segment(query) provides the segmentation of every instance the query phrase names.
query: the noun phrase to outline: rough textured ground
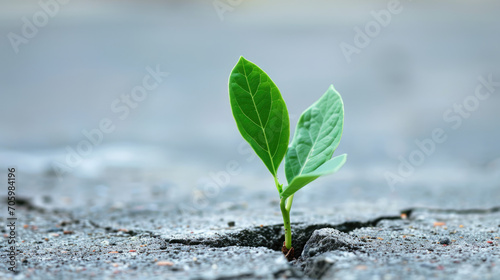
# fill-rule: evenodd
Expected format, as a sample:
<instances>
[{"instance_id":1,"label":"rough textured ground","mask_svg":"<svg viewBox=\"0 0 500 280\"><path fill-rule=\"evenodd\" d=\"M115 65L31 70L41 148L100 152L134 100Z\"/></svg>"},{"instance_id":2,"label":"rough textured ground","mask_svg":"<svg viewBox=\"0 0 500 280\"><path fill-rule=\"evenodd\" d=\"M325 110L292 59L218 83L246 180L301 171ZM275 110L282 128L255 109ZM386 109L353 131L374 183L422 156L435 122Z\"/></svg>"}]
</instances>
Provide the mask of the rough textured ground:
<instances>
[{"instance_id":1,"label":"rough textured ground","mask_svg":"<svg viewBox=\"0 0 500 280\"><path fill-rule=\"evenodd\" d=\"M18 273L8 273L6 261L0 262L0 279L276 279L500 279L500 207L499 168L486 172L480 168L470 169L468 175L458 180L432 167L422 169L420 173L428 175L426 181L413 181L392 190L385 182L371 179L369 175L348 168L335 176L318 180L311 186L297 193L291 213L294 246L297 259L288 263L280 251L284 238L276 191L269 177L258 178L248 171L247 178L256 178L244 187L232 181L213 193L203 188L166 184L165 175L154 173L137 177L144 169L121 170L103 169L106 176L92 177L68 176L61 182L52 173L30 174L20 171L17 191L18 243ZM0 216L4 224L7 216L6 200L4 196L0 201ZM0 242L0 253L5 257L8 242ZM7 234L6 227L2 225L3 235ZM356 176L344 176L350 172Z\"/></svg>"},{"instance_id":2,"label":"rough textured ground","mask_svg":"<svg viewBox=\"0 0 500 280\"><path fill-rule=\"evenodd\" d=\"M256 209L237 204L216 205L203 211L183 211L169 204L156 205L153 210L144 205L111 206L95 208L91 211L82 208L51 210L26 202L20 209L22 226L18 231L19 238L18 273L14 275L7 273L5 262L0 263L0 277L16 279L54 279L91 278L102 279L165 279L369 279L498 279L500 275L500 213L498 208L469 210L451 210L424 208L405 209L392 215L378 216L374 213L351 213L349 220L344 218L349 209L345 209L336 215L298 215L300 222L293 225L294 244L297 252L297 260L288 263L279 250L283 241L283 231L273 202L266 201ZM6 249L6 243L2 243L2 254Z\"/></svg>"}]
</instances>

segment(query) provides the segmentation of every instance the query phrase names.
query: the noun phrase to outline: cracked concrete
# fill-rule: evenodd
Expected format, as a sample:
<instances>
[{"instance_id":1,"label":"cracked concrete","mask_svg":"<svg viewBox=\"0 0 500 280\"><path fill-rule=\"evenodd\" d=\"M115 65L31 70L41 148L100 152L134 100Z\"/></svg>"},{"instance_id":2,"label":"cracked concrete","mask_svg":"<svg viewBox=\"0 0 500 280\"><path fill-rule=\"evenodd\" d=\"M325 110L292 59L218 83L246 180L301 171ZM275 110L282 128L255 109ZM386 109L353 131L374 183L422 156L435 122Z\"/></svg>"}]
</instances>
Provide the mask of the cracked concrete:
<instances>
[{"instance_id":1,"label":"cracked concrete","mask_svg":"<svg viewBox=\"0 0 500 280\"><path fill-rule=\"evenodd\" d=\"M471 183L444 185L439 189L442 195L438 195L434 185L406 186L392 192L381 182L370 182L363 179L337 182L334 187L326 181L319 181L308 189L301 190L295 198L291 214L293 241L297 259L288 263L280 251L283 240L282 220L275 190L264 184L256 184L251 188L228 186L209 199L204 207L192 207L191 200L197 193L190 193L181 188L168 187L161 197L153 187L110 189L106 196L91 192L81 192L82 187L95 185L94 179L70 178L61 183L49 174L21 176L18 198L18 272L14 275L6 271L6 262L0 262L0 278L27 279L135 279L235 279L364 279L368 278L385 279L469 279L473 277L484 279L500 278L498 247L500 239L500 214L498 205L500 190L495 179L471 189ZM114 176L102 178L101 184L111 185L116 180ZM4 257L7 250L6 243L2 243L0 249ZM5 209L5 200L1 200L0 209ZM127 200L125 194L136 192ZM5 218L6 211L0 211L0 216ZM301 254L307 243L307 254ZM80 187L68 191L73 184ZM315 234L321 238L310 238ZM362 193L357 186L362 186Z\"/></svg>"},{"instance_id":2,"label":"cracked concrete","mask_svg":"<svg viewBox=\"0 0 500 280\"><path fill-rule=\"evenodd\" d=\"M357 219L339 222L343 218L318 215L293 224L294 245L300 257L288 263L280 251L283 240L283 231L274 214L267 211L230 205L196 213L178 212L168 204L160 205L154 211L138 205L127 207L103 207L89 211L78 209L45 210L26 201L20 210L23 214L23 227L19 228L19 271L15 276L5 272L5 263L0 264L0 276L18 279L31 278L41 279L100 278L134 279L138 278L207 279L365 279L370 277L403 279L468 279L473 278L494 279L500 276L498 265L500 258L499 242L500 214L496 207L488 209L446 209L418 207L406 209L392 215L377 217L359 213ZM450 238L450 245L440 244L441 238ZM246 222L235 219L243 216L253 217ZM254 219L265 223L260 225L252 225Z\"/></svg>"}]
</instances>

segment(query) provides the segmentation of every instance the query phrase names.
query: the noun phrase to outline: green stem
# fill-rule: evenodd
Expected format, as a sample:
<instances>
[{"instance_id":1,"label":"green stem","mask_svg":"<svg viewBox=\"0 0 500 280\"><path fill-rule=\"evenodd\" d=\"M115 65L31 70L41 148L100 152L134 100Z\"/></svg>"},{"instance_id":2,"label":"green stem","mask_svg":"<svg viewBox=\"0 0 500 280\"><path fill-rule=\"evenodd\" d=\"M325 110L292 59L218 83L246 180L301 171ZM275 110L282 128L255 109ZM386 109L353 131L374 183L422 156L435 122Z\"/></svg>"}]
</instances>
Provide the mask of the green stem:
<instances>
[{"instance_id":1,"label":"green stem","mask_svg":"<svg viewBox=\"0 0 500 280\"><path fill-rule=\"evenodd\" d=\"M286 207L286 209L289 213L290 212L293 200L294 195L292 194L287 200Z\"/></svg>"},{"instance_id":2,"label":"green stem","mask_svg":"<svg viewBox=\"0 0 500 280\"><path fill-rule=\"evenodd\" d=\"M290 249L291 247L292 238L291 234L290 213L287 209L286 203L286 199L281 199L280 204L280 206L283 218L285 230L285 245L287 249ZM291 201L290 204L291 206Z\"/></svg>"},{"instance_id":3,"label":"green stem","mask_svg":"<svg viewBox=\"0 0 500 280\"><path fill-rule=\"evenodd\" d=\"M283 185L279 184L279 182L276 176L274 176L275 183L279 193L280 195L282 192L282 186Z\"/></svg>"}]
</instances>

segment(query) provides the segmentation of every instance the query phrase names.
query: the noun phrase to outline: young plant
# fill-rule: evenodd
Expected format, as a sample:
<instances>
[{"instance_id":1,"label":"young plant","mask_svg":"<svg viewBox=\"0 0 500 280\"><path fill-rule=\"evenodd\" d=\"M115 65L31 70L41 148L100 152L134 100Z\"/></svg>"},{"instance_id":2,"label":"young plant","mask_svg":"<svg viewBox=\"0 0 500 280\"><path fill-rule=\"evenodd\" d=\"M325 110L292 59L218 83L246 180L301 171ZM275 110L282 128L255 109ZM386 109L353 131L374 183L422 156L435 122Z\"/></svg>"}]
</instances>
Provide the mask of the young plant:
<instances>
[{"instance_id":1,"label":"young plant","mask_svg":"<svg viewBox=\"0 0 500 280\"><path fill-rule=\"evenodd\" d=\"M331 158L342 137L344 114L343 102L339 93L331 85L322 97L302 113L298 122L292 142L288 147L290 134L288 113L286 105L277 87L266 73L256 65L241 56L229 77L229 95L233 115L240 133L264 163L273 176L280 198L280 207L283 217L285 232L285 240L282 251L289 260L293 259L293 253L290 218L290 212L294 195L300 189L321 176L334 173L340 169L346 161L346 154ZM284 186L278 182L277 169L285 157L285 170L288 186Z\"/></svg>"}]
</instances>

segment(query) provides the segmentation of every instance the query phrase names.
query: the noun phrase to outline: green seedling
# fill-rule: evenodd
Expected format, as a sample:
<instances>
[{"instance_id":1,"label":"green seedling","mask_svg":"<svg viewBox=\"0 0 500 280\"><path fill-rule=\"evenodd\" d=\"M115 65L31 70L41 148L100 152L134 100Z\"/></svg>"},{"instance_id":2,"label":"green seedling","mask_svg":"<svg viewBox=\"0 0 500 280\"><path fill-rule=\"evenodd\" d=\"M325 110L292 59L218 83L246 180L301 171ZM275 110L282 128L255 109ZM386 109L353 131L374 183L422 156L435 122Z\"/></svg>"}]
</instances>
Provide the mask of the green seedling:
<instances>
[{"instance_id":1,"label":"green seedling","mask_svg":"<svg viewBox=\"0 0 500 280\"><path fill-rule=\"evenodd\" d=\"M339 144L343 130L344 110L343 102L339 93L331 85L322 97L302 113L298 122L293 140L289 146L290 129L289 124L289 118L287 108L278 88L266 73L255 64L241 57L232 71L229 80L229 95L232 112L241 135L251 146L273 176L280 198L280 207L283 217L285 232L285 240L282 251L289 260L293 259L293 253L290 218L290 213L294 195L300 189L321 176L334 173L340 169L346 161L346 154L332 158L333 153ZM285 170L288 186L284 186L278 182L277 170L284 157L285 161Z\"/></svg>"}]
</instances>

